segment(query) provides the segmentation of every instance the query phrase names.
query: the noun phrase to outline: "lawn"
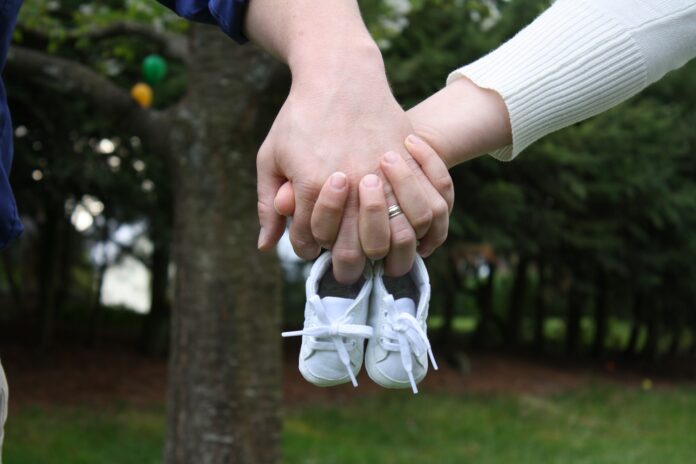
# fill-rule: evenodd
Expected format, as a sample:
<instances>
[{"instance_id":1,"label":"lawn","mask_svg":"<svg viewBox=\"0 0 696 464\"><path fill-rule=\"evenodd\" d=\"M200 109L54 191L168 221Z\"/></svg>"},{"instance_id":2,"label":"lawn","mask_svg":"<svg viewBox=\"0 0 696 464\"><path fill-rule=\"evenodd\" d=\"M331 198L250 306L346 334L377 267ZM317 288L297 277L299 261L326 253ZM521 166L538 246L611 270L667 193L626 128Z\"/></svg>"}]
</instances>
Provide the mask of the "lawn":
<instances>
[{"instance_id":1,"label":"lawn","mask_svg":"<svg viewBox=\"0 0 696 464\"><path fill-rule=\"evenodd\" d=\"M690 387L649 391L603 386L554 396L487 395L457 396L425 393L415 397L405 392L388 392L335 405L318 405L288 408L286 414L283 443L286 463L328 464L337 463L516 463L622 463L696 463L696 388ZM98 411L81 408L52 407L48 408L26 408L14 415L7 428L5 464L154 464L159 462L163 431L163 410L119 407Z\"/></svg>"}]
</instances>

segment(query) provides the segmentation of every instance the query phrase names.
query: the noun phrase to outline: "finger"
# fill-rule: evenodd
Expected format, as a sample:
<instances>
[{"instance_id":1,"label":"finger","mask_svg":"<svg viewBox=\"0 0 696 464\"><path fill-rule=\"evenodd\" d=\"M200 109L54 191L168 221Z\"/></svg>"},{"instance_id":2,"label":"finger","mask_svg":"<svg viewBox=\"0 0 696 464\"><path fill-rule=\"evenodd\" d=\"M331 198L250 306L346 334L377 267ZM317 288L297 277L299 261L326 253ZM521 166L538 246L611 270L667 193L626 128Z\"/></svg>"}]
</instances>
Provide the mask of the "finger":
<instances>
[{"instance_id":1,"label":"finger","mask_svg":"<svg viewBox=\"0 0 696 464\"><path fill-rule=\"evenodd\" d=\"M321 248L312 235L311 226L311 215L320 190L320 186L310 181L302 180L294 180L293 185L295 196L295 209L292 221L290 225L290 240L296 254L301 258L307 260L315 259L319 255Z\"/></svg>"},{"instance_id":2,"label":"finger","mask_svg":"<svg viewBox=\"0 0 696 464\"><path fill-rule=\"evenodd\" d=\"M286 217L291 217L294 213L295 205L294 190L290 181L286 181L279 189L274 200L274 207L277 213Z\"/></svg>"},{"instance_id":3,"label":"finger","mask_svg":"<svg viewBox=\"0 0 696 464\"><path fill-rule=\"evenodd\" d=\"M361 181L359 185L359 233L360 241L363 252L368 258L376 260L384 258L389 251L390 243L390 227L388 218L386 201L382 181L376 174L367 174Z\"/></svg>"},{"instance_id":4,"label":"finger","mask_svg":"<svg viewBox=\"0 0 696 464\"><path fill-rule=\"evenodd\" d=\"M332 259L334 276L339 283L346 284L351 284L355 282L359 279L363 272L365 264L365 256L362 251L359 238L358 219L358 192L351 188L344 210L343 215L336 240L332 249Z\"/></svg>"},{"instance_id":5,"label":"finger","mask_svg":"<svg viewBox=\"0 0 696 464\"><path fill-rule=\"evenodd\" d=\"M402 213L389 219L390 233L390 250L384 261L385 273L387 276L394 277L403 276L411 270L415 259L416 251L416 234L407 217ZM392 205L397 204L392 188L389 184L385 184L385 194L388 205Z\"/></svg>"},{"instance_id":6,"label":"finger","mask_svg":"<svg viewBox=\"0 0 696 464\"><path fill-rule=\"evenodd\" d=\"M446 165L433 148L418 136L411 134L406 138L405 145L409 152L418 163L426 176L432 185L446 202L450 213L451 213L454 203L455 195L453 182Z\"/></svg>"},{"instance_id":7,"label":"finger","mask_svg":"<svg viewBox=\"0 0 696 464\"><path fill-rule=\"evenodd\" d=\"M286 223L286 218L278 214L273 206L273 201L279 188L283 183L285 179L275 173L274 167L269 158L259 155L257 158L257 193L258 197L257 204L257 210L259 219L260 227L258 242L258 249L265 251L274 246L280 239L285 229Z\"/></svg>"},{"instance_id":8,"label":"finger","mask_svg":"<svg viewBox=\"0 0 696 464\"><path fill-rule=\"evenodd\" d=\"M347 176L341 172L336 172L326 181L319 195L311 216L311 229L315 240L322 248L331 249L336 238L341 222L343 216L343 212L349 191Z\"/></svg>"},{"instance_id":9,"label":"finger","mask_svg":"<svg viewBox=\"0 0 696 464\"><path fill-rule=\"evenodd\" d=\"M417 238L423 237L431 226L432 216L432 212L429 206L429 202L419 180L414 172L400 155L394 152L387 152L384 156L381 165L384 174L391 185L399 205L405 215L415 231Z\"/></svg>"},{"instance_id":10,"label":"finger","mask_svg":"<svg viewBox=\"0 0 696 464\"><path fill-rule=\"evenodd\" d=\"M448 236L449 220L449 209L446 202L434 188L432 185L423 185L428 193L431 203L431 210L433 213L433 218L431 227L423 238L421 238L417 250L422 257L429 257L438 247L444 243Z\"/></svg>"},{"instance_id":11,"label":"finger","mask_svg":"<svg viewBox=\"0 0 696 464\"><path fill-rule=\"evenodd\" d=\"M423 237L421 237L417 250L420 255L424 257L430 256L434 251L438 247L446 240L448 232L450 209L447 203L425 175L420 168L418 177L422 187L429 201L429 207L432 213L431 227Z\"/></svg>"}]
</instances>

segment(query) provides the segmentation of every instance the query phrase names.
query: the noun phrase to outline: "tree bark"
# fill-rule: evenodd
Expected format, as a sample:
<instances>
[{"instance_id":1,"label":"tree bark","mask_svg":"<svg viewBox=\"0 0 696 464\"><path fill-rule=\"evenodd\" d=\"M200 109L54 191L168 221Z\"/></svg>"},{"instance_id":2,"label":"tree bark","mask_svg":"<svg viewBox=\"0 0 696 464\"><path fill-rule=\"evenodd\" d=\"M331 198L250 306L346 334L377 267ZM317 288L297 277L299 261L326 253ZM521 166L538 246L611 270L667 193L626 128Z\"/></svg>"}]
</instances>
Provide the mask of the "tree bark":
<instances>
[{"instance_id":1,"label":"tree bark","mask_svg":"<svg viewBox=\"0 0 696 464\"><path fill-rule=\"evenodd\" d=\"M481 348L489 341L492 334L495 321L493 312L494 294L494 287L496 271L495 263L488 263L490 269L489 274L484 284L479 286L477 290L477 301L479 309L479 319L473 339L473 344L475 348Z\"/></svg>"},{"instance_id":2,"label":"tree bark","mask_svg":"<svg viewBox=\"0 0 696 464\"><path fill-rule=\"evenodd\" d=\"M605 348L605 342L607 334L608 324L607 304L608 292L606 278L606 273L600 269L597 273L597 280L594 310L594 321L595 329L592 353L593 357L598 358L604 354Z\"/></svg>"},{"instance_id":3,"label":"tree bark","mask_svg":"<svg viewBox=\"0 0 696 464\"><path fill-rule=\"evenodd\" d=\"M519 342L520 327L522 320L522 310L528 286L528 277L527 273L529 265L529 259L523 256L520 256L516 267L515 278L510 297L507 325L507 337L506 344L510 347L514 348L518 346Z\"/></svg>"},{"instance_id":4,"label":"tree bark","mask_svg":"<svg viewBox=\"0 0 696 464\"><path fill-rule=\"evenodd\" d=\"M544 260L540 259L537 265L538 278L536 300L536 309L534 325L534 348L537 353L543 353L545 346L545 338L544 333L546 314L546 297L545 293L546 289L546 275L545 277L546 267Z\"/></svg>"},{"instance_id":5,"label":"tree bark","mask_svg":"<svg viewBox=\"0 0 696 464\"><path fill-rule=\"evenodd\" d=\"M662 312L663 308L657 306L656 303L646 307L645 317L645 321L647 332L646 341L642 351L641 356L647 359L654 359L658 356L659 348L660 326L659 316Z\"/></svg>"},{"instance_id":6,"label":"tree bark","mask_svg":"<svg viewBox=\"0 0 696 464\"><path fill-rule=\"evenodd\" d=\"M153 250L150 269L151 273L150 298L150 309L144 320L139 345L140 351L146 355L163 356L167 353L168 331L167 321L170 311L170 305L167 296L171 250L169 235L154 219L151 225L151 237L153 244Z\"/></svg>"},{"instance_id":7,"label":"tree bark","mask_svg":"<svg viewBox=\"0 0 696 464\"><path fill-rule=\"evenodd\" d=\"M103 262L99 264L96 274L94 288L92 296L92 306L90 316L90 321L86 341L88 346L93 348L97 345L98 337L101 328L103 315L103 310L101 300L105 274L109 267L108 258L104 250L102 256ZM100 241L102 246L106 246L109 241L110 236L109 231L108 220L106 220L100 231Z\"/></svg>"},{"instance_id":8,"label":"tree bark","mask_svg":"<svg viewBox=\"0 0 696 464\"><path fill-rule=\"evenodd\" d=\"M568 294L568 301L566 323L565 344L565 349L566 355L571 356L577 354L580 341L582 312L584 300L582 292L577 288L576 284L572 284Z\"/></svg>"},{"instance_id":9,"label":"tree bark","mask_svg":"<svg viewBox=\"0 0 696 464\"><path fill-rule=\"evenodd\" d=\"M24 311L24 304L22 296L22 290L16 279L15 272L15 267L13 258L10 254L12 250L7 249L0 252L2 258L6 281L11 294L14 305L15 306L12 313L20 313Z\"/></svg>"},{"instance_id":10,"label":"tree bark","mask_svg":"<svg viewBox=\"0 0 696 464\"><path fill-rule=\"evenodd\" d=\"M633 299L632 321L630 334L624 352L624 357L633 357L637 352L640 335L644 317L644 296L639 292L634 292Z\"/></svg>"},{"instance_id":11,"label":"tree bark","mask_svg":"<svg viewBox=\"0 0 696 464\"><path fill-rule=\"evenodd\" d=\"M65 222L62 217L63 205L54 199L51 192L47 191L45 195L45 221L41 228L41 252L39 258L39 295L40 333L39 347L43 350L47 349L52 345L54 336L54 327L57 299L57 276L59 269L61 245Z\"/></svg>"},{"instance_id":12,"label":"tree bark","mask_svg":"<svg viewBox=\"0 0 696 464\"><path fill-rule=\"evenodd\" d=\"M195 25L190 30L191 62L188 97L177 109L172 136L175 209L175 261L177 270L171 334L168 395L168 423L164 459L165 464L222 463L251 464L277 463L280 458L281 339L280 334L280 270L275 253L261 254L256 247L258 224L256 214L255 155L260 139L257 125L269 127L258 119L258 102L272 72L272 60L252 46L238 47L215 28Z\"/></svg>"}]
</instances>

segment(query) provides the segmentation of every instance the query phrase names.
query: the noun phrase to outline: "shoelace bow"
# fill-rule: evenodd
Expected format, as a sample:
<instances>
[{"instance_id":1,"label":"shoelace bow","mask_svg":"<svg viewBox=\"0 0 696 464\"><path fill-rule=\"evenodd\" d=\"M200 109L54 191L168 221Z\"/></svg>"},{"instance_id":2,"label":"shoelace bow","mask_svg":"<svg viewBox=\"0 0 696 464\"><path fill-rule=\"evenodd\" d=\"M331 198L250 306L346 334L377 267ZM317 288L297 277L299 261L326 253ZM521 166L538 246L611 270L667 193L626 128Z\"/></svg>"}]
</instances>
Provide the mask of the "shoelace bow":
<instances>
[{"instance_id":1,"label":"shoelace bow","mask_svg":"<svg viewBox=\"0 0 696 464\"><path fill-rule=\"evenodd\" d=\"M438 369L431 346L426 333L423 329L419 321L413 316L407 313L401 312L396 308L395 301L392 295L388 295L384 297L384 303L387 308L387 326L383 332L384 338L382 342L382 346L389 351L396 351L400 352L402 364L407 373L414 394L419 392L418 391L413 373L413 362L412 353L419 357L427 351L429 357L434 369ZM392 341L396 339L396 343Z\"/></svg>"},{"instance_id":2,"label":"shoelace bow","mask_svg":"<svg viewBox=\"0 0 696 464\"><path fill-rule=\"evenodd\" d=\"M347 371L352 383L356 388L358 384L350 364L350 357L343 338L359 338L364 339L371 338L373 334L373 329L369 326L345 323L344 317L332 322L329 318L326 310L319 296L314 294L308 301L313 307L321 325L298 331L283 332L282 337L303 336L305 335L317 338L329 338L333 343L335 349L338 353L340 359ZM330 348L320 345L325 350Z\"/></svg>"}]
</instances>

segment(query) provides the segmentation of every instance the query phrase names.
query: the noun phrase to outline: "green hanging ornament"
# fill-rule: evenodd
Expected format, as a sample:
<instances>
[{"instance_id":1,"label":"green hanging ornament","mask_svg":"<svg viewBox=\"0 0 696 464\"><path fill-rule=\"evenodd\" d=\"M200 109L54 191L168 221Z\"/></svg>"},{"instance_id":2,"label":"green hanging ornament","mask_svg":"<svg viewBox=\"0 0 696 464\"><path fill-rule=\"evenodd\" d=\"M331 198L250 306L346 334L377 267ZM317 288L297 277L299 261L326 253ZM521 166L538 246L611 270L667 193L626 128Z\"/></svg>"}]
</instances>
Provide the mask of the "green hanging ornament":
<instances>
[{"instance_id":1,"label":"green hanging ornament","mask_svg":"<svg viewBox=\"0 0 696 464\"><path fill-rule=\"evenodd\" d=\"M167 62L160 56L155 54L151 54L144 59L142 65L142 70L145 81L151 85L154 85L158 83L165 77L167 70Z\"/></svg>"}]
</instances>

